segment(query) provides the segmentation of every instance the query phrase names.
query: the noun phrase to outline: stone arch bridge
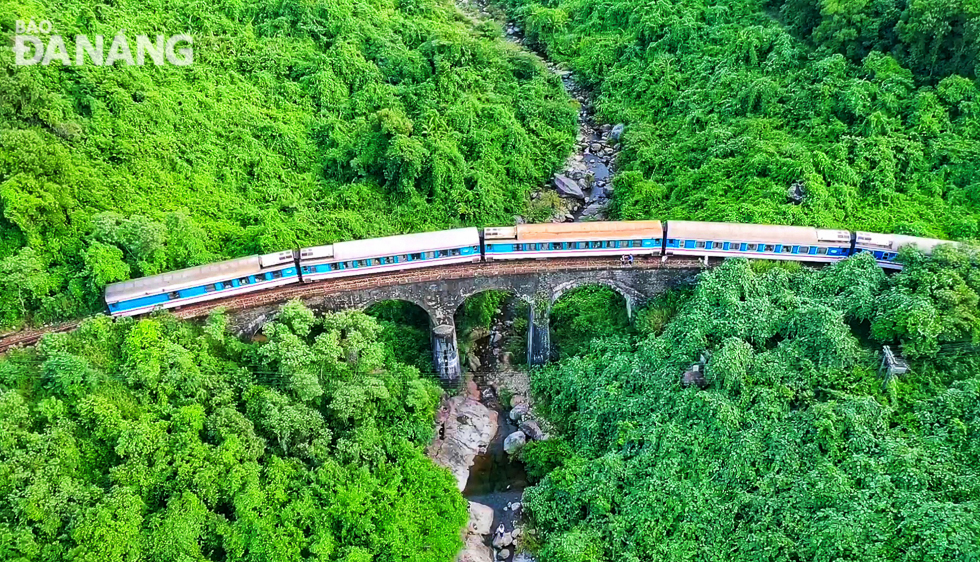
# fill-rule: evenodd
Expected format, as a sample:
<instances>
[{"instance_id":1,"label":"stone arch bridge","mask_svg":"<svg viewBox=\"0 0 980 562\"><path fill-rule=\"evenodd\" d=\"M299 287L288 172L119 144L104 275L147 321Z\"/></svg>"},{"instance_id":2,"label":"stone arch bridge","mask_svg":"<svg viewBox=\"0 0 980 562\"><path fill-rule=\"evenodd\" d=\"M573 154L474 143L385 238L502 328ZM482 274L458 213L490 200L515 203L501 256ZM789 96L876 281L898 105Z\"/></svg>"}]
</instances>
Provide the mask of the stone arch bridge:
<instances>
[{"instance_id":1,"label":"stone arch bridge","mask_svg":"<svg viewBox=\"0 0 980 562\"><path fill-rule=\"evenodd\" d=\"M672 257L665 261L657 256L637 259L632 266L624 266L618 258L559 259L477 263L351 278L282 287L233 299L193 305L176 310L174 314L186 318L202 317L218 308L225 308L232 327L241 335L255 335L278 311L287 300L300 299L313 310L325 312L347 309L364 309L377 302L399 300L414 303L426 311L430 319L432 346L437 373L446 384L458 381L461 374L454 321L455 312L469 297L488 290L508 291L530 304L528 359L531 364L544 364L550 356L549 316L551 305L565 292L586 285L602 285L610 287L624 297L630 314L644 302L671 287L691 282L704 267L698 260Z\"/></svg>"}]
</instances>

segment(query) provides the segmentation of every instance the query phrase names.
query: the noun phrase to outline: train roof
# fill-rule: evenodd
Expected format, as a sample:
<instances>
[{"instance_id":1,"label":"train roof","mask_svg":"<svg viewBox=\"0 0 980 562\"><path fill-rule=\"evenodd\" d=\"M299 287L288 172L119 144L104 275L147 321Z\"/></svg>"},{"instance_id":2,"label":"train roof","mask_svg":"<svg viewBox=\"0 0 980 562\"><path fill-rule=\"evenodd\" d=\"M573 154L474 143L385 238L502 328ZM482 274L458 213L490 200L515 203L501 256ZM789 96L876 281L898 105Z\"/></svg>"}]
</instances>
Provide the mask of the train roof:
<instances>
[{"instance_id":1,"label":"train roof","mask_svg":"<svg viewBox=\"0 0 980 562\"><path fill-rule=\"evenodd\" d=\"M813 245L823 243L850 243L850 232L843 230L829 230L798 226L779 226L713 222L677 221L668 221L668 237L674 239L685 239L690 238L715 241L750 242L764 242L787 243Z\"/></svg>"},{"instance_id":2,"label":"train roof","mask_svg":"<svg viewBox=\"0 0 980 562\"><path fill-rule=\"evenodd\" d=\"M254 274L261 272L260 256L255 255L246 257L174 271L112 284L106 287L105 299L107 303L114 303L173 291Z\"/></svg>"},{"instance_id":3,"label":"train roof","mask_svg":"<svg viewBox=\"0 0 980 562\"><path fill-rule=\"evenodd\" d=\"M486 239L548 240L575 240L599 238L617 239L626 236L653 236L660 239L664 235L661 221L630 221L618 222L597 221L595 222L528 224L509 227L485 228Z\"/></svg>"},{"instance_id":4,"label":"train roof","mask_svg":"<svg viewBox=\"0 0 980 562\"><path fill-rule=\"evenodd\" d=\"M474 227L466 228L391 236L387 237L334 243L330 252L325 251L329 246L306 248L301 249L301 257L303 261L329 258L339 261L391 255L398 255L457 247L480 245L479 231Z\"/></svg>"},{"instance_id":5,"label":"train roof","mask_svg":"<svg viewBox=\"0 0 980 562\"><path fill-rule=\"evenodd\" d=\"M911 245L928 254L937 246L943 244L952 244L957 245L958 243L950 241L938 239L918 237L896 234L884 234L864 232L856 232L856 245L860 247L869 248L877 248L895 251L906 245Z\"/></svg>"}]
</instances>

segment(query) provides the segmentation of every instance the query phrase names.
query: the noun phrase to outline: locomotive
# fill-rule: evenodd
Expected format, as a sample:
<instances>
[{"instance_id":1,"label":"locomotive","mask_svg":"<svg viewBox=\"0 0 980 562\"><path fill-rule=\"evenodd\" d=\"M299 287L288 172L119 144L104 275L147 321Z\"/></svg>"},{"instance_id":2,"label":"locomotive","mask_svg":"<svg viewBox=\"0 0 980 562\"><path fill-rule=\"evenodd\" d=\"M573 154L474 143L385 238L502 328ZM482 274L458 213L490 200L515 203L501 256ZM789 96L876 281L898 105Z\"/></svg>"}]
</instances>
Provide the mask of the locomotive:
<instances>
[{"instance_id":1,"label":"locomotive","mask_svg":"<svg viewBox=\"0 0 980 562\"><path fill-rule=\"evenodd\" d=\"M111 316L129 316L296 283L308 283L343 277L485 261L603 256L694 256L706 259L735 257L832 263L860 252L871 252L881 267L895 270L903 268L895 259L901 246L912 245L929 255L939 244L956 244L942 240L899 235L799 227L687 221L610 221L602 222L533 224L502 227L464 228L344 242L235 259L112 284L106 287L105 299Z\"/></svg>"}]
</instances>

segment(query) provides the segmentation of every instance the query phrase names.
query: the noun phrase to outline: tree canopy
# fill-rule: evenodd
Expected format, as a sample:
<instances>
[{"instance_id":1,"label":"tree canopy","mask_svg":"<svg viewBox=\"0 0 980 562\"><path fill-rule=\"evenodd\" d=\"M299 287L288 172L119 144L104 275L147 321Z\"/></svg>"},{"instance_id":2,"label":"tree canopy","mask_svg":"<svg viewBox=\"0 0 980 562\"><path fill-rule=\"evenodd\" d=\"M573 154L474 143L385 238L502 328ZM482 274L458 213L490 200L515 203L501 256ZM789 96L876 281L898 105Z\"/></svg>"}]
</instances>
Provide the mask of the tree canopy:
<instances>
[{"instance_id":1,"label":"tree canopy","mask_svg":"<svg viewBox=\"0 0 980 562\"><path fill-rule=\"evenodd\" d=\"M976 281L960 277L977 257L951 250L940 254L951 270L910 255L911 268L887 279L868 254L822 269L760 265L733 259L702 275L692 293L683 297L663 332L636 339L622 336L601 337L577 356L532 374L532 387L543 413L558 431L557 441L529 444L523 456L539 483L525 492L524 504L533 522L542 562L672 560L964 560L980 556L980 364L976 352L955 358L931 346L937 341L976 342ZM914 369L907 375L884 380L878 373L880 343L904 344ZM680 377L705 351L709 356L703 370L707 388L683 387ZM905 318L920 316L905 299L918 299L918 311L932 307L936 329L930 331Z\"/></svg>"},{"instance_id":2,"label":"tree canopy","mask_svg":"<svg viewBox=\"0 0 980 562\"><path fill-rule=\"evenodd\" d=\"M126 36L187 33L194 38L192 66L16 66L11 49L0 51L0 271L15 271L0 281L12 296L0 304L0 328L18 325L29 315L39 323L102 310L101 290L107 283L227 258L345 240L474 224L508 224L529 207L530 195L563 163L574 141L576 109L555 77L534 57L504 42L495 24L475 25L442 0L357 0L334 2L279 1L198 3L68 1L49 6L18 0L0 1L0 38L12 43L16 20L49 20L69 42L77 35Z\"/></svg>"},{"instance_id":3,"label":"tree canopy","mask_svg":"<svg viewBox=\"0 0 980 562\"><path fill-rule=\"evenodd\" d=\"M388 346L378 339L381 328L373 318L354 312L318 316L293 302L263 330L264 343L242 343L227 332L224 317L216 315L201 328L168 316L116 322L101 316L84 322L75 333L47 336L34 350L18 352L0 360L0 556L5 560L164 561L231 560L254 561L452 561L462 544L458 533L467 520L466 506L449 472L426 459L421 448L432 438L434 409L442 392L416 370L395 360Z\"/></svg>"}]
</instances>

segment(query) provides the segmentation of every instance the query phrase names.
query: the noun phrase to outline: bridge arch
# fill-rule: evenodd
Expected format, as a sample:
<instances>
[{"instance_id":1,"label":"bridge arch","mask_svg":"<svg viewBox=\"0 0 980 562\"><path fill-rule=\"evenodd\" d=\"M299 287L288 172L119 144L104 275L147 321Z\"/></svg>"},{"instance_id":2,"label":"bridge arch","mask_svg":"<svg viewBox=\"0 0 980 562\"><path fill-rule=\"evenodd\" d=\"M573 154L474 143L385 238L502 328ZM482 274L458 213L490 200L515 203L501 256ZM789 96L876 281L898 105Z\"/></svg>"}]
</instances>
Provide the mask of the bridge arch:
<instances>
[{"instance_id":1,"label":"bridge arch","mask_svg":"<svg viewBox=\"0 0 980 562\"><path fill-rule=\"evenodd\" d=\"M572 279L563 283L558 284L552 291L549 306L553 306L565 293L586 286L604 286L610 288L623 297L626 303L628 316L632 319L633 313L646 299L644 294L631 286L616 279L597 277L586 278L586 277Z\"/></svg>"}]
</instances>

